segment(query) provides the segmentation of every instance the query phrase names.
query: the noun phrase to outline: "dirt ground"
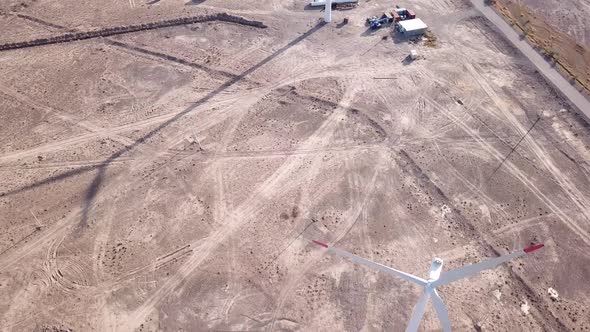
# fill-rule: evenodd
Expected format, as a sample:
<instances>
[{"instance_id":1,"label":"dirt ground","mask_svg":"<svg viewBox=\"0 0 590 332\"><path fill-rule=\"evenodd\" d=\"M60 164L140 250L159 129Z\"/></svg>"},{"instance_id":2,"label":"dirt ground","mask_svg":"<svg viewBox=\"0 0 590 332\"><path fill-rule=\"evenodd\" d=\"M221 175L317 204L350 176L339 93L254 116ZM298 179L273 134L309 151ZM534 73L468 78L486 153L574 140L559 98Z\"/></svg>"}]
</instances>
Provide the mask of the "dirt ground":
<instances>
[{"instance_id":1,"label":"dirt ground","mask_svg":"<svg viewBox=\"0 0 590 332\"><path fill-rule=\"evenodd\" d=\"M528 1L524 4L520 1L506 0L496 0L496 9L504 15L518 31L522 33L541 53L556 65L558 70L574 84L582 89L587 96L590 91L590 43L588 39L590 35L590 23L588 19L590 12L590 5L582 1L562 1L553 6L544 4L540 5L539 1ZM577 3L577 7L572 3Z\"/></svg>"},{"instance_id":2,"label":"dirt ground","mask_svg":"<svg viewBox=\"0 0 590 332\"><path fill-rule=\"evenodd\" d=\"M521 1L534 12L545 19L549 23L561 31L566 33L578 43L588 46L590 46L590 3L586 1L570 0L548 0L544 1L528 0Z\"/></svg>"},{"instance_id":3,"label":"dirt ground","mask_svg":"<svg viewBox=\"0 0 590 332\"><path fill-rule=\"evenodd\" d=\"M471 7L457 0L401 1L398 5L413 8L429 26L437 41L428 43L400 38L389 28L367 32L365 18L391 7L391 2L371 0L349 11L335 11L331 25L318 24L323 12L306 9L304 0L240 1L105 1L3 1L0 18L0 44L61 34L221 11L266 23L266 29L223 22L211 22L0 52L0 298L0 325L3 331L315 331L324 330L403 331L420 289L310 246L309 239L318 239L413 274L425 276L432 257L443 258L446 270L536 243L545 243L545 249L492 271L440 288L456 331L582 331L590 331L590 210L590 127L545 83L528 62L488 26ZM434 311L429 306L421 326L424 331L440 330ZM499 168L505 158L539 117L537 124ZM422 58L409 62L407 54L415 48ZM560 297L552 300L548 288L556 289Z\"/></svg>"}]
</instances>

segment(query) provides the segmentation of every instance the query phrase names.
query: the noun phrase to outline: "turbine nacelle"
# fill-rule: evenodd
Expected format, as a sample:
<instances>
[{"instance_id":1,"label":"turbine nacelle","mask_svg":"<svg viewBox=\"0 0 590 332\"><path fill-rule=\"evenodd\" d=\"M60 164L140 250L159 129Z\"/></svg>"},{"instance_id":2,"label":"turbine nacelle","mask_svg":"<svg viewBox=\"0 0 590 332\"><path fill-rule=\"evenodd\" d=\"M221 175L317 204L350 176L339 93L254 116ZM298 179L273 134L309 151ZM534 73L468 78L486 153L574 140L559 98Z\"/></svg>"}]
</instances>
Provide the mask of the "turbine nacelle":
<instances>
[{"instance_id":1,"label":"turbine nacelle","mask_svg":"<svg viewBox=\"0 0 590 332\"><path fill-rule=\"evenodd\" d=\"M434 258L432 261L428 276L428 281L431 282L436 280L439 278L442 271L443 264L443 260L439 258Z\"/></svg>"},{"instance_id":2,"label":"turbine nacelle","mask_svg":"<svg viewBox=\"0 0 590 332\"><path fill-rule=\"evenodd\" d=\"M371 267L391 275L399 277L423 287L423 291L414 309L405 332L414 332L418 330L420 323L425 312L427 303L432 299L434 308L438 316L444 332L451 332L451 324L448 311L442 299L438 293L436 287L448 284L454 281L472 276L486 269L493 269L501 264L530 253L543 247L543 243L526 248L521 249L506 255L485 260L472 265L468 265L443 273L442 274L443 260L439 258L434 258L431 264L427 280L421 278L413 275L375 262L355 255L340 249L328 246L327 244L313 240L312 242L340 256L348 258L360 264Z\"/></svg>"}]
</instances>

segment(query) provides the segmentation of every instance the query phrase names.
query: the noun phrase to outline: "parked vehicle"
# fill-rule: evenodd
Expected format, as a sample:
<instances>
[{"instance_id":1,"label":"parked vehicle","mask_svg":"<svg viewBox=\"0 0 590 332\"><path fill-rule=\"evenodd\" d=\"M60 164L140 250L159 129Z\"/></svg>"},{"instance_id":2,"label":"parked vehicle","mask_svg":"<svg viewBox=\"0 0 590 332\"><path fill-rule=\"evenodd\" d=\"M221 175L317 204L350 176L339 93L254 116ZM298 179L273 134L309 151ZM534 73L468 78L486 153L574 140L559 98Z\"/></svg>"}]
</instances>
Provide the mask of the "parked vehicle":
<instances>
[{"instance_id":1,"label":"parked vehicle","mask_svg":"<svg viewBox=\"0 0 590 332\"><path fill-rule=\"evenodd\" d=\"M400 21L412 19L416 18L416 14L411 10L404 8L397 8L393 11L399 16L400 20L399 18Z\"/></svg>"},{"instance_id":2,"label":"parked vehicle","mask_svg":"<svg viewBox=\"0 0 590 332\"><path fill-rule=\"evenodd\" d=\"M394 21L394 16L390 13L384 13L381 17L373 16L367 18L367 23L372 30L376 30L380 28L384 25L393 23Z\"/></svg>"}]
</instances>

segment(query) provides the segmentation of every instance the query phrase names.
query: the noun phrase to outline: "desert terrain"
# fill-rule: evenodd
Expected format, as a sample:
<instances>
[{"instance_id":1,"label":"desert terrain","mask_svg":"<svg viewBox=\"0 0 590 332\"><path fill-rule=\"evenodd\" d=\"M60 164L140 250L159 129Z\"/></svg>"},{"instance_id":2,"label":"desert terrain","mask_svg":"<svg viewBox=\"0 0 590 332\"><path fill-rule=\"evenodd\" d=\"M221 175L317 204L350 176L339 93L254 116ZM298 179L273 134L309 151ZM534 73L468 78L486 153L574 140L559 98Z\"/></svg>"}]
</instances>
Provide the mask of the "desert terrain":
<instances>
[{"instance_id":1,"label":"desert terrain","mask_svg":"<svg viewBox=\"0 0 590 332\"><path fill-rule=\"evenodd\" d=\"M552 25L556 27L561 31L566 33L578 43L583 45L590 46L590 3L586 1L568 0L562 0L556 1L552 0L546 1L525 0L520 3L525 5Z\"/></svg>"},{"instance_id":2,"label":"desert terrain","mask_svg":"<svg viewBox=\"0 0 590 332\"><path fill-rule=\"evenodd\" d=\"M562 1L530 1L496 0L494 6L518 32L522 34L522 38L528 40L547 60L552 62L558 71L583 93L588 96L590 92L590 23L589 19L590 9L590 2L572 0Z\"/></svg>"},{"instance_id":3,"label":"desert terrain","mask_svg":"<svg viewBox=\"0 0 590 332\"><path fill-rule=\"evenodd\" d=\"M354 10L334 11L332 24L321 24L322 11L308 9L304 0L181 1L11 1L0 4L0 46L88 31L107 31L98 37L0 51L0 323L2 331L403 331L420 292L417 287L333 255L308 242L317 239L415 275L425 276L432 257L441 257L447 270L541 242L544 249L483 274L439 288L456 331L590 331L590 164L590 126L481 15L463 0L400 1L395 4L412 9L429 25L433 38L428 41L403 39L388 28L369 32L364 19L392 8L393 2L381 0L362 1ZM198 22L115 34L111 28L198 17L212 18ZM424 332L441 330L434 310L429 306L420 327ZM245 21L218 21L219 12ZM413 48L421 57L411 62L408 55Z\"/></svg>"}]
</instances>

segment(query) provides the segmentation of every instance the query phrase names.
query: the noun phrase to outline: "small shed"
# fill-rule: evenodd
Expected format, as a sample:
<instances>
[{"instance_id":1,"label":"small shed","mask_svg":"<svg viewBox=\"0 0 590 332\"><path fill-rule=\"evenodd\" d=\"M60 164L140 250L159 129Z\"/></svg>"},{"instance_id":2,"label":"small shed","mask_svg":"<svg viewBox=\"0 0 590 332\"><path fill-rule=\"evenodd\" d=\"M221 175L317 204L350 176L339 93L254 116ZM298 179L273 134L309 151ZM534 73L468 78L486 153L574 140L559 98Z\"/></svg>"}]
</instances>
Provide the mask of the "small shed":
<instances>
[{"instance_id":1,"label":"small shed","mask_svg":"<svg viewBox=\"0 0 590 332\"><path fill-rule=\"evenodd\" d=\"M428 27L421 19L417 18L415 19L414 19L402 21L398 23L400 32L403 33L408 36L415 36L424 34L427 31Z\"/></svg>"}]
</instances>

